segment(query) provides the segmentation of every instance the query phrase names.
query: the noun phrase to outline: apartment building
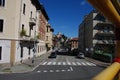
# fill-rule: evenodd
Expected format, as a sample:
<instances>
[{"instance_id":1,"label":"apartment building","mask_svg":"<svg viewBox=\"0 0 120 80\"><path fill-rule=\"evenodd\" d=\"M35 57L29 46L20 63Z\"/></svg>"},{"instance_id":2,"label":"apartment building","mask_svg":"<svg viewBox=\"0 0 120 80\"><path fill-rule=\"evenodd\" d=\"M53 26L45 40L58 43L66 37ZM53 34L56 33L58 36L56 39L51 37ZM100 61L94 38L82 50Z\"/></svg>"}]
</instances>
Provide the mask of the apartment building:
<instances>
[{"instance_id":1,"label":"apartment building","mask_svg":"<svg viewBox=\"0 0 120 80\"><path fill-rule=\"evenodd\" d=\"M72 38L70 41L71 45L71 49L78 49L78 38Z\"/></svg>"},{"instance_id":2,"label":"apartment building","mask_svg":"<svg viewBox=\"0 0 120 80\"><path fill-rule=\"evenodd\" d=\"M115 46L114 39L114 31L113 33L114 28L112 24L102 15L98 12L99 11L94 10L92 12L85 16L83 21L79 26L79 41L78 39L79 44L78 47L79 45L79 50L85 53L85 55L91 56L93 55L95 51L100 51L108 53L113 53L114 51L114 44Z\"/></svg>"},{"instance_id":3,"label":"apartment building","mask_svg":"<svg viewBox=\"0 0 120 80\"><path fill-rule=\"evenodd\" d=\"M49 23L46 28L46 43L47 51L52 50L53 44L53 34L54 30Z\"/></svg>"},{"instance_id":4,"label":"apartment building","mask_svg":"<svg viewBox=\"0 0 120 80\"><path fill-rule=\"evenodd\" d=\"M38 33L40 34L38 36L40 40L38 41L41 43L38 43L38 50L37 48L38 52L38 56L39 55L46 53L47 50L46 45L46 33L47 35L46 30L48 23L49 18L47 14L43 5L41 5L41 8L39 16L39 25L40 23L38 30L40 31Z\"/></svg>"},{"instance_id":5,"label":"apartment building","mask_svg":"<svg viewBox=\"0 0 120 80\"><path fill-rule=\"evenodd\" d=\"M22 62L24 60L32 58L35 55L39 56L40 55L46 52L45 44L44 40L45 39L40 37L41 35L42 30L41 29L41 24L43 24L39 21L42 20L41 17L41 15L44 15L45 19L45 24L49 24L47 22L49 19L46 12L45 11L44 7L40 4L38 0L0 0L0 63L10 63L10 65L14 65L16 63ZM44 37L44 35L46 34L42 33ZM13 4L14 2L14 6Z\"/></svg>"}]
</instances>

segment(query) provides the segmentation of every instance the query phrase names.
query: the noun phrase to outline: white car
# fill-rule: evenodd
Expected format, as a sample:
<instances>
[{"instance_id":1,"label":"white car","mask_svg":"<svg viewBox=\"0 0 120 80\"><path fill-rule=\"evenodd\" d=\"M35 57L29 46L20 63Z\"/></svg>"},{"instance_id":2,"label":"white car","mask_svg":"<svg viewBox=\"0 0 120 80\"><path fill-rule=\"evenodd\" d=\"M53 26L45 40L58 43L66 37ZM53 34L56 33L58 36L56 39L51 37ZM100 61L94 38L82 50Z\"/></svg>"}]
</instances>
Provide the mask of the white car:
<instances>
[{"instance_id":1,"label":"white car","mask_svg":"<svg viewBox=\"0 0 120 80\"><path fill-rule=\"evenodd\" d=\"M79 52L79 55L78 53L77 58L84 59L85 57L83 53Z\"/></svg>"}]
</instances>

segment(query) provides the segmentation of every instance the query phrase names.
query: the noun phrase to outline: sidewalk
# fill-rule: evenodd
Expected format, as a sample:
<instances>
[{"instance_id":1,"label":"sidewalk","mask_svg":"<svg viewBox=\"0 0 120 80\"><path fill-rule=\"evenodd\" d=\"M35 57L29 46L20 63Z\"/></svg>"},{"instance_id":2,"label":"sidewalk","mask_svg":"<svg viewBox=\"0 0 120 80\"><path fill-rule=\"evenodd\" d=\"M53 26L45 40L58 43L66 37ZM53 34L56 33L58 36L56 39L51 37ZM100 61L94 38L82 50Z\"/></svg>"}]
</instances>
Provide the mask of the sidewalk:
<instances>
[{"instance_id":1,"label":"sidewalk","mask_svg":"<svg viewBox=\"0 0 120 80\"><path fill-rule=\"evenodd\" d=\"M87 57L85 59L90 62L94 63L98 66L103 67L107 67L111 65L111 63L108 63L97 60Z\"/></svg>"},{"instance_id":2,"label":"sidewalk","mask_svg":"<svg viewBox=\"0 0 120 80\"><path fill-rule=\"evenodd\" d=\"M25 61L22 62L24 63L18 64L17 64L13 66L12 67L7 65L8 64L0 64L0 74L9 73L21 73L33 71L36 67L38 67L41 62L45 60L43 59L47 59L47 58L50 53L51 52L48 52L40 56L35 58L34 65L32 62L32 58Z\"/></svg>"}]
</instances>

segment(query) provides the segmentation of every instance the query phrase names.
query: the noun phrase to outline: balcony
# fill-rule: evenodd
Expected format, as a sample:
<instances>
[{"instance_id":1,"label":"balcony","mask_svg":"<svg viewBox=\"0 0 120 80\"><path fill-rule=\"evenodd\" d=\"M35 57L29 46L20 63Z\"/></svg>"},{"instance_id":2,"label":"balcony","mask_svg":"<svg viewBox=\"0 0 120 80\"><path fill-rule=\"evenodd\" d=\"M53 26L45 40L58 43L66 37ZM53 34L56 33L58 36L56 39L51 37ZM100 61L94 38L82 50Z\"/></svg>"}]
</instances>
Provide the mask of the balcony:
<instances>
[{"instance_id":1,"label":"balcony","mask_svg":"<svg viewBox=\"0 0 120 80\"><path fill-rule=\"evenodd\" d=\"M114 30L114 28L113 24L112 24L108 22L99 22L95 25L94 29L98 30L102 30L106 29L106 28L110 30Z\"/></svg>"},{"instance_id":2,"label":"balcony","mask_svg":"<svg viewBox=\"0 0 120 80\"><path fill-rule=\"evenodd\" d=\"M32 27L36 25L36 19L34 18L30 18L29 22L30 28L32 25Z\"/></svg>"},{"instance_id":3,"label":"balcony","mask_svg":"<svg viewBox=\"0 0 120 80\"><path fill-rule=\"evenodd\" d=\"M108 37L114 37L114 32L112 31L107 32L101 31L96 34L97 36Z\"/></svg>"},{"instance_id":4,"label":"balcony","mask_svg":"<svg viewBox=\"0 0 120 80\"><path fill-rule=\"evenodd\" d=\"M22 36L20 39L20 46L30 48L32 49L34 47L34 43L35 44L39 43L38 39L35 39L29 36Z\"/></svg>"},{"instance_id":5,"label":"balcony","mask_svg":"<svg viewBox=\"0 0 120 80\"><path fill-rule=\"evenodd\" d=\"M112 40L99 40L98 39L97 44L114 44L114 41Z\"/></svg>"},{"instance_id":6,"label":"balcony","mask_svg":"<svg viewBox=\"0 0 120 80\"><path fill-rule=\"evenodd\" d=\"M97 20L105 22L105 18L102 14L98 13L95 17L94 20Z\"/></svg>"}]
</instances>

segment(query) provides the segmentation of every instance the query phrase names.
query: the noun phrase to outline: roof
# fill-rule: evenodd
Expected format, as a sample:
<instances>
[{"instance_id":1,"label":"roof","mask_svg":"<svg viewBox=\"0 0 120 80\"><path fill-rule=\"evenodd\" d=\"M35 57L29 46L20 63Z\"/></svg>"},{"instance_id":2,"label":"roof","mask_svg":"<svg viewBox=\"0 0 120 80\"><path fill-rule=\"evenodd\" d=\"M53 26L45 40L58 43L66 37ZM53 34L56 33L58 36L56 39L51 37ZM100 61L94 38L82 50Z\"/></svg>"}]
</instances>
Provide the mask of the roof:
<instances>
[{"instance_id":1,"label":"roof","mask_svg":"<svg viewBox=\"0 0 120 80\"><path fill-rule=\"evenodd\" d=\"M31 0L31 3L35 6L37 10L41 10L41 11L47 20L49 20L49 18L44 7L40 2L39 0Z\"/></svg>"},{"instance_id":2,"label":"roof","mask_svg":"<svg viewBox=\"0 0 120 80\"><path fill-rule=\"evenodd\" d=\"M78 40L78 38L73 38L70 40Z\"/></svg>"}]
</instances>

